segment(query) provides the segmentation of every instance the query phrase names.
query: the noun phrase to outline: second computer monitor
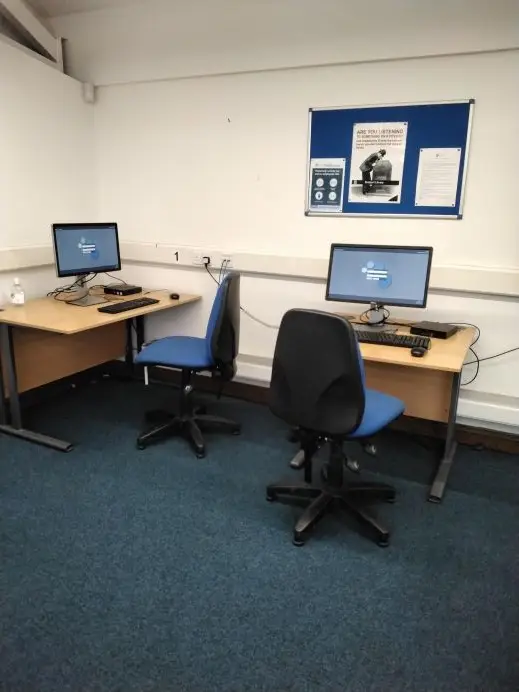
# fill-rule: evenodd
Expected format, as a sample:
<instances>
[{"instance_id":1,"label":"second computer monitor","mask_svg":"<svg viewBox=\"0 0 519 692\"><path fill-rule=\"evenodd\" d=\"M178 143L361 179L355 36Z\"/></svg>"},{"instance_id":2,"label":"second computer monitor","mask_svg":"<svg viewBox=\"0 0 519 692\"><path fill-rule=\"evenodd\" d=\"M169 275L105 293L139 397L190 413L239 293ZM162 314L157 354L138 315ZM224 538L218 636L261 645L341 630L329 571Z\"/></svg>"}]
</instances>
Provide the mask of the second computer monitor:
<instances>
[{"instance_id":1,"label":"second computer monitor","mask_svg":"<svg viewBox=\"0 0 519 692\"><path fill-rule=\"evenodd\" d=\"M331 249L326 292L326 299L333 301L374 304L379 307L384 306L400 306L421 308L426 307L431 263L433 251L432 247L404 246L387 246L340 244L332 244Z\"/></svg>"}]
</instances>

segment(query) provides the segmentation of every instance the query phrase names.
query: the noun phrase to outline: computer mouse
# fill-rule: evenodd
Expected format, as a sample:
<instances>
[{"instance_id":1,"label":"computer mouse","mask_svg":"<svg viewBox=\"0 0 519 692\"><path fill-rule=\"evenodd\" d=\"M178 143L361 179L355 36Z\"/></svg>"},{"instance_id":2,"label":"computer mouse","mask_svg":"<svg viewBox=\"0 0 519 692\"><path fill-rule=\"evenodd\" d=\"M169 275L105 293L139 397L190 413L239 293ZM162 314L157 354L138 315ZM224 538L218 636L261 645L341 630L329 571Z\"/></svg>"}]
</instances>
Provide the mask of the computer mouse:
<instances>
[{"instance_id":1,"label":"computer mouse","mask_svg":"<svg viewBox=\"0 0 519 692\"><path fill-rule=\"evenodd\" d=\"M419 358L423 357L426 353L427 349L423 347L416 346L411 349L411 354L413 357L417 357Z\"/></svg>"},{"instance_id":2,"label":"computer mouse","mask_svg":"<svg viewBox=\"0 0 519 692\"><path fill-rule=\"evenodd\" d=\"M173 300L179 300L180 297L178 293L171 293L170 295L170 299Z\"/></svg>"}]
</instances>

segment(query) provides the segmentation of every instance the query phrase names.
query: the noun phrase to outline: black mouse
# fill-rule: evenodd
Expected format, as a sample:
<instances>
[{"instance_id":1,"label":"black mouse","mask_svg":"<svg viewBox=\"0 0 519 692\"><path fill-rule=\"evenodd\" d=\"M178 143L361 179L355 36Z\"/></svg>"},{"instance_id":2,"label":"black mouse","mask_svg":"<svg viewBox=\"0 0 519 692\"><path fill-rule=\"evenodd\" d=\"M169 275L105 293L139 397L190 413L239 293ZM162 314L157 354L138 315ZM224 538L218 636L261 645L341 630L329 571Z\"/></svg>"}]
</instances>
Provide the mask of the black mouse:
<instances>
[{"instance_id":1,"label":"black mouse","mask_svg":"<svg viewBox=\"0 0 519 692\"><path fill-rule=\"evenodd\" d=\"M171 293L170 295L170 299L173 300L179 300L180 297L178 293Z\"/></svg>"},{"instance_id":2,"label":"black mouse","mask_svg":"<svg viewBox=\"0 0 519 692\"><path fill-rule=\"evenodd\" d=\"M426 354L427 350L426 348L417 346L411 349L411 354L413 357L417 357L421 358L422 357Z\"/></svg>"}]
</instances>

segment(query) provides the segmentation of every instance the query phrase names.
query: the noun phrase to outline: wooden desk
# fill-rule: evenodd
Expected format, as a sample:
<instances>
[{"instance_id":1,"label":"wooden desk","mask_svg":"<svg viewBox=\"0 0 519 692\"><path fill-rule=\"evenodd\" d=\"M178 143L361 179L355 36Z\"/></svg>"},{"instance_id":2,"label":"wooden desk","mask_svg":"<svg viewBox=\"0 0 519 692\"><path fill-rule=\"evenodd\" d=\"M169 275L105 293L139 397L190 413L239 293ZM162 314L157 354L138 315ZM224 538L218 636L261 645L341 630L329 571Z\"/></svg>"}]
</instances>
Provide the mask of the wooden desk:
<instances>
[{"instance_id":1,"label":"wooden desk","mask_svg":"<svg viewBox=\"0 0 519 692\"><path fill-rule=\"evenodd\" d=\"M405 415L439 422L446 423L446 434L444 448L429 495L429 502L441 502L456 451L455 426L463 362L474 339L474 331L470 328L463 328L447 340L432 339L431 349L421 358L413 357L409 349L396 347L367 344L361 344L360 348L365 364L367 386L393 395L404 401L406 406ZM398 326L398 333L409 333L409 327ZM356 319L349 316L352 321Z\"/></svg>"},{"instance_id":2,"label":"wooden desk","mask_svg":"<svg viewBox=\"0 0 519 692\"><path fill-rule=\"evenodd\" d=\"M11 306L0 312L0 431L18 437L62 451L71 451L72 444L23 428L19 394L23 392L97 366L125 355L127 365L132 368L134 350L140 351L145 340L144 319L146 315L168 309L176 308L200 300L200 295L180 295L179 300L170 300L168 291L145 292L147 297L159 299L159 303L134 310L112 315L98 312L98 306L81 307L70 305L52 298L43 298L30 301L22 307ZM6 396L8 396L11 419L9 424ZM137 298L145 294L138 294L125 299Z\"/></svg>"}]
</instances>

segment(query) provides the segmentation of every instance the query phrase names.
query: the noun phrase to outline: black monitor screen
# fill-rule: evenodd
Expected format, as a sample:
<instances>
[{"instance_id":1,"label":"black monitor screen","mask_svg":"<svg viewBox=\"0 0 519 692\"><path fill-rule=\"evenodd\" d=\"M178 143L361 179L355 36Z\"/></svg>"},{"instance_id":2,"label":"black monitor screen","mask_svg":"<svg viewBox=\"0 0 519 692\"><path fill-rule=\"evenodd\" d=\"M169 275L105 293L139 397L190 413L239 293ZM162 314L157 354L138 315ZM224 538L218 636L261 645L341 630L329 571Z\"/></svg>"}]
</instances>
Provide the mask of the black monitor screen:
<instances>
[{"instance_id":1,"label":"black monitor screen","mask_svg":"<svg viewBox=\"0 0 519 692\"><path fill-rule=\"evenodd\" d=\"M383 305L422 307L426 306L432 252L432 248L422 247L365 246L354 245L332 245L326 296L326 300L357 303L375 303Z\"/></svg>"},{"instance_id":2,"label":"black monitor screen","mask_svg":"<svg viewBox=\"0 0 519 692\"><path fill-rule=\"evenodd\" d=\"M121 266L118 237L117 223L99 223L83 224L53 224L53 237L58 277L62 277L119 270Z\"/></svg>"}]
</instances>

